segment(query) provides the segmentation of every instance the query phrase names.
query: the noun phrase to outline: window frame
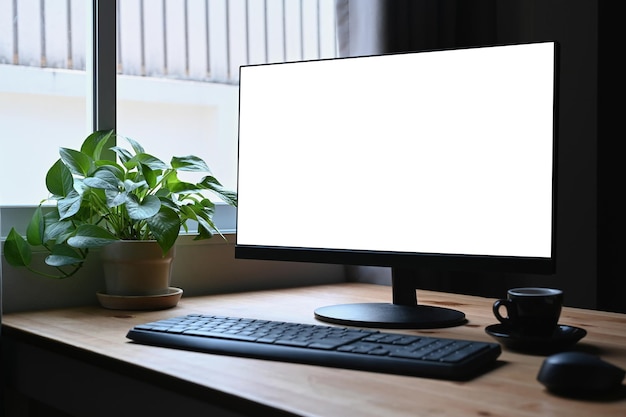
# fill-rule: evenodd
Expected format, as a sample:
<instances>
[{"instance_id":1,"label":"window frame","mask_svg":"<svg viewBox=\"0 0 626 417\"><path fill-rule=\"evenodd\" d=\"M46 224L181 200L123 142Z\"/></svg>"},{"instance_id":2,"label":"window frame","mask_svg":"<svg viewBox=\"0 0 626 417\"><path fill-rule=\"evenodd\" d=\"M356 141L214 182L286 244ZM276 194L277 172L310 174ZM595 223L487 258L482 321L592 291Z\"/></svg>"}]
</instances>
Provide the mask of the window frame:
<instances>
[{"instance_id":1,"label":"window frame","mask_svg":"<svg viewBox=\"0 0 626 417\"><path fill-rule=\"evenodd\" d=\"M87 80L91 81L87 94L88 122L92 130L116 129L116 107L117 101L116 82L117 78L116 63L117 2L102 0L92 0L90 14L88 21L90 23L87 29L91 41L87 42L87 58L86 67Z\"/></svg>"}]
</instances>

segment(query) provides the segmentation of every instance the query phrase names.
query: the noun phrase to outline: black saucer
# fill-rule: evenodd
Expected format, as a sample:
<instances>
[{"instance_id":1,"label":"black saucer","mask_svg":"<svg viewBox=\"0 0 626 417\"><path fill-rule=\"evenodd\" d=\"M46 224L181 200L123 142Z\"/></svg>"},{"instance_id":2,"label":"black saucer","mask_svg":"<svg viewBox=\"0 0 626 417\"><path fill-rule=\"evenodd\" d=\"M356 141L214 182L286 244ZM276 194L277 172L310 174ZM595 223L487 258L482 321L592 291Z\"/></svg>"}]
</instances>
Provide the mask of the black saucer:
<instances>
[{"instance_id":1,"label":"black saucer","mask_svg":"<svg viewBox=\"0 0 626 417\"><path fill-rule=\"evenodd\" d=\"M564 325L559 325L552 335L546 337L532 336L522 336L511 330L508 326L499 323L485 327L486 333L495 338L509 349L529 352L544 353L554 352L562 350L574 344L584 337L588 333L584 329L572 326Z\"/></svg>"}]
</instances>

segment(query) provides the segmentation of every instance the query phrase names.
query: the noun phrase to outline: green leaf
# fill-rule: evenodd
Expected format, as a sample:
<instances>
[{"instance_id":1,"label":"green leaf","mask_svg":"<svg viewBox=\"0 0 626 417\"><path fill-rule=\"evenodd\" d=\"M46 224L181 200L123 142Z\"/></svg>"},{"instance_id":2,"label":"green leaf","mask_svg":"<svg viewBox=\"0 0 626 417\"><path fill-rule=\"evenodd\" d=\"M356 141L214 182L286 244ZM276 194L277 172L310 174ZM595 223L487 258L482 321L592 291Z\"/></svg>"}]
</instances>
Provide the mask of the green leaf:
<instances>
[{"instance_id":1,"label":"green leaf","mask_svg":"<svg viewBox=\"0 0 626 417\"><path fill-rule=\"evenodd\" d=\"M198 233L194 238L193 240L200 240L211 239L214 235L214 233L210 230L204 227L200 227L200 224L198 228Z\"/></svg>"},{"instance_id":2,"label":"green leaf","mask_svg":"<svg viewBox=\"0 0 626 417\"><path fill-rule=\"evenodd\" d=\"M215 204L210 201L211 200L206 199L202 199L202 200L193 204L188 204L180 208L185 208L193 210L196 215L200 215L207 216L208 218L212 217L215 211Z\"/></svg>"},{"instance_id":3,"label":"green leaf","mask_svg":"<svg viewBox=\"0 0 626 417\"><path fill-rule=\"evenodd\" d=\"M147 184L149 188L155 188L158 182L158 176L161 172L161 170L155 170L151 169L148 165L145 165L141 164L140 167L143 175Z\"/></svg>"},{"instance_id":4,"label":"green leaf","mask_svg":"<svg viewBox=\"0 0 626 417\"><path fill-rule=\"evenodd\" d=\"M195 240L205 239L213 237L213 231L217 232L221 235L218 229L212 220L213 211L205 210L197 213L198 229L199 236Z\"/></svg>"},{"instance_id":5,"label":"green leaf","mask_svg":"<svg viewBox=\"0 0 626 417\"><path fill-rule=\"evenodd\" d=\"M82 195L91 188L84 184L83 179L84 178L74 177L74 181L73 190L69 192L66 196L67 197L71 195L74 192L79 193L77 194Z\"/></svg>"},{"instance_id":6,"label":"green leaf","mask_svg":"<svg viewBox=\"0 0 626 417\"><path fill-rule=\"evenodd\" d=\"M81 146L81 152L89 156L95 160L101 159L101 153L103 149L107 144L109 140L114 134L114 130L100 130L92 133L87 137ZM111 140L111 145L113 144Z\"/></svg>"},{"instance_id":7,"label":"green leaf","mask_svg":"<svg viewBox=\"0 0 626 417\"><path fill-rule=\"evenodd\" d=\"M147 185L146 181L142 180L138 182L135 182L131 180L125 180L124 183L124 189L128 192L132 192L140 188L144 187L148 186Z\"/></svg>"},{"instance_id":8,"label":"green leaf","mask_svg":"<svg viewBox=\"0 0 626 417\"><path fill-rule=\"evenodd\" d=\"M166 207L176 212L180 211L179 210L179 206L174 203L173 201L165 196L160 196L159 194L160 203L161 201L161 206Z\"/></svg>"},{"instance_id":9,"label":"green leaf","mask_svg":"<svg viewBox=\"0 0 626 417\"><path fill-rule=\"evenodd\" d=\"M160 211L155 215L147 220L150 231L156 240L165 255L175 243L180 231L180 221L176 212L166 207L162 207Z\"/></svg>"},{"instance_id":10,"label":"green leaf","mask_svg":"<svg viewBox=\"0 0 626 417\"><path fill-rule=\"evenodd\" d=\"M144 149L142 145L138 142L133 139L128 137L124 137L125 140L128 141L131 146L136 154L144 153Z\"/></svg>"},{"instance_id":11,"label":"green leaf","mask_svg":"<svg viewBox=\"0 0 626 417\"><path fill-rule=\"evenodd\" d=\"M207 176L202 179L200 183L202 186L218 195L224 202L232 206L237 206L237 193L233 191L226 190L219 182L216 178L211 176Z\"/></svg>"},{"instance_id":12,"label":"green leaf","mask_svg":"<svg viewBox=\"0 0 626 417\"><path fill-rule=\"evenodd\" d=\"M209 168L205 161L198 157L194 156L186 156L182 157L173 157L171 161L171 166L175 169L180 171L201 172L210 172Z\"/></svg>"},{"instance_id":13,"label":"green leaf","mask_svg":"<svg viewBox=\"0 0 626 417\"><path fill-rule=\"evenodd\" d=\"M114 173L108 170L97 170L92 177L85 178L82 182L86 185L93 188L108 190L117 190L121 183Z\"/></svg>"},{"instance_id":14,"label":"green leaf","mask_svg":"<svg viewBox=\"0 0 626 417\"><path fill-rule=\"evenodd\" d=\"M139 153L125 163L125 166L130 169L136 166L144 165L148 167L153 170L163 170L168 168L167 164L155 157L151 155L144 153Z\"/></svg>"},{"instance_id":15,"label":"green leaf","mask_svg":"<svg viewBox=\"0 0 626 417\"><path fill-rule=\"evenodd\" d=\"M196 212L193 207L193 205L186 204L188 205L184 205L180 206L180 212L184 214L187 218L194 220L196 220L197 217Z\"/></svg>"},{"instance_id":16,"label":"green leaf","mask_svg":"<svg viewBox=\"0 0 626 417\"><path fill-rule=\"evenodd\" d=\"M45 178L46 186L49 192L54 195L64 197L68 195L73 189L73 185L74 179L69 169L65 165L61 159L58 159L48 171Z\"/></svg>"},{"instance_id":17,"label":"green leaf","mask_svg":"<svg viewBox=\"0 0 626 417\"><path fill-rule=\"evenodd\" d=\"M206 205L200 203L191 205L192 204L185 205L180 207L181 212L189 219L194 220L198 223L198 235L193 239L196 240L208 239L214 236L214 231L221 234L212 220L212 217L214 213L214 205L208 199L202 200Z\"/></svg>"},{"instance_id":18,"label":"green leaf","mask_svg":"<svg viewBox=\"0 0 626 417\"><path fill-rule=\"evenodd\" d=\"M7 236L4 246L4 254L5 258L10 265L18 267L23 266L27 266L30 264L32 257L32 253L30 247L24 238L16 232L16 231L13 227Z\"/></svg>"},{"instance_id":19,"label":"green leaf","mask_svg":"<svg viewBox=\"0 0 626 417\"><path fill-rule=\"evenodd\" d=\"M97 172L105 170L111 172L118 180L123 181L125 177L124 174L124 169L120 165L115 162L106 160L99 160L95 161Z\"/></svg>"},{"instance_id":20,"label":"green leaf","mask_svg":"<svg viewBox=\"0 0 626 417\"><path fill-rule=\"evenodd\" d=\"M71 217L79 211L82 199L81 195L79 195L76 191L72 191L67 197L62 199L57 202L57 207L59 214L61 220Z\"/></svg>"},{"instance_id":21,"label":"green leaf","mask_svg":"<svg viewBox=\"0 0 626 417\"><path fill-rule=\"evenodd\" d=\"M213 187L217 186L221 187L223 185L213 176L207 176L203 178L201 182L203 184L208 188L209 187Z\"/></svg>"},{"instance_id":22,"label":"green leaf","mask_svg":"<svg viewBox=\"0 0 626 417\"><path fill-rule=\"evenodd\" d=\"M117 207L127 202L128 197L128 193L124 191L125 192L119 192L119 190L105 190L105 196L107 207L112 208Z\"/></svg>"},{"instance_id":23,"label":"green leaf","mask_svg":"<svg viewBox=\"0 0 626 417\"><path fill-rule=\"evenodd\" d=\"M79 225L76 231L75 235L68 239L67 243L74 248L87 248L104 246L119 240L117 237L102 227L90 224Z\"/></svg>"},{"instance_id":24,"label":"green leaf","mask_svg":"<svg viewBox=\"0 0 626 417\"><path fill-rule=\"evenodd\" d=\"M215 205L211 200L207 199L202 199L204 200L199 201L203 208L203 211L207 212L214 213L215 209Z\"/></svg>"},{"instance_id":25,"label":"green leaf","mask_svg":"<svg viewBox=\"0 0 626 417\"><path fill-rule=\"evenodd\" d=\"M74 174L84 176L88 176L95 168L95 164L93 159L88 155L78 151L71 149L65 148L61 148L60 151L61 158L70 171Z\"/></svg>"},{"instance_id":26,"label":"green leaf","mask_svg":"<svg viewBox=\"0 0 626 417\"><path fill-rule=\"evenodd\" d=\"M42 245L44 241L45 227L44 218L42 210L40 206L38 206L32 216L27 226L26 237L27 242L31 245L36 246Z\"/></svg>"},{"instance_id":27,"label":"green leaf","mask_svg":"<svg viewBox=\"0 0 626 417\"><path fill-rule=\"evenodd\" d=\"M66 241L75 231L74 223L68 220L60 221L56 212L46 214L45 219L45 224L43 242L54 241L58 244Z\"/></svg>"},{"instance_id":28,"label":"green leaf","mask_svg":"<svg viewBox=\"0 0 626 417\"><path fill-rule=\"evenodd\" d=\"M131 159L132 159L133 155L127 150L123 148L118 146L115 146L110 149L112 150L117 154L121 162L124 164Z\"/></svg>"},{"instance_id":29,"label":"green leaf","mask_svg":"<svg viewBox=\"0 0 626 417\"><path fill-rule=\"evenodd\" d=\"M168 188L171 193L182 194L189 193L193 193L200 192L206 188L191 183L180 181L174 181L172 182L168 181Z\"/></svg>"},{"instance_id":30,"label":"green leaf","mask_svg":"<svg viewBox=\"0 0 626 417\"><path fill-rule=\"evenodd\" d=\"M78 252L73 248L66 244L58 244L54 246L51 254L45 259L45 263L50 266L56 267L60 267L69 265L73 265L84 261L84 257Z\"/></svg>"},{"instance_id":31,"label":"green leaf","mask_svg":"<svg viewBox=\"0 0 626 417\"><path fill-rule=\"evenodd\" d=\"M134 220L142 220L147 219L157 214L161 207L161 203L158 197L150 195L146 196L141 202L135 195L129 194L125 204L130 218Z\"/></svg>"}]
</instances>

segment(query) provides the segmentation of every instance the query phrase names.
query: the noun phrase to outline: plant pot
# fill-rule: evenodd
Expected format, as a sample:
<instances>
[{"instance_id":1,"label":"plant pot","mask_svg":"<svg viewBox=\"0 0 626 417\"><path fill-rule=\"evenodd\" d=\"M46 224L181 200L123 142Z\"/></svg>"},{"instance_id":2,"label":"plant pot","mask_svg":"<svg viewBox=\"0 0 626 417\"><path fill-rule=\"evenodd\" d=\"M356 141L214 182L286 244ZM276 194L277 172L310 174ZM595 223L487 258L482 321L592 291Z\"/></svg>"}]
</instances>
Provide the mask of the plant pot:
<instances>
[{"instance_id":1,"label":"plant pot","mask_svg":"<svg viewBox=\"0 0 626 417\"><path fill-rule=\"evenodd\" d=\"M105 291L98 294L98 299L103 306L108 308L141 309L155 309L175 306L182 293L182 290L170 287L172 264L175 254L174 246L164 257L161 249L155 241L119 241L103 247L101 251L101 257L105 280Z\"/></svg>"}]
</instances>

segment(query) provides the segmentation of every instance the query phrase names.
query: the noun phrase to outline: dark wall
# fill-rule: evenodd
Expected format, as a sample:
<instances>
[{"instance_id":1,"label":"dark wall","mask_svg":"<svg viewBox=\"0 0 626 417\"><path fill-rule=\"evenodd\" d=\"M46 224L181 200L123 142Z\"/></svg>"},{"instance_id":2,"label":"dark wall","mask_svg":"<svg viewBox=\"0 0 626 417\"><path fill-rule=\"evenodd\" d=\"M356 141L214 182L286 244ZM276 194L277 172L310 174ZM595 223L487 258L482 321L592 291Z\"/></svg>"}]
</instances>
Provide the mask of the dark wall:
<instances>
[{"instance_id":1,"label":"dark wall","mask_svg":"<svg viewBox=\"0 0 626 417\"><path fill-rule=\"evenodd\" d=\"M396 0L386 3L384 17L389 36L384 40L384 49L388 52L548 40L554 40L560 43L560 111L558 129L557 272L553 277L499 274L475 276L457 273L426 277L420 287L500 297L508 287L522 285L554 286L566 290L566 304L607 310L626 311L626 304L622 301L626 280L620 273L619 256L622 251L623 222L619 202L622 187L618 179L621 175L616 146L617 120L614 107L609 110L609 104L619 97L615 87L616 78L608 74L616 65L615 54L620 55L623 48L613 44L620 38L612 37L614 30L607 22L614 14L608 2L580 0L495 1Z\"/></svg>"}]
</instances>

